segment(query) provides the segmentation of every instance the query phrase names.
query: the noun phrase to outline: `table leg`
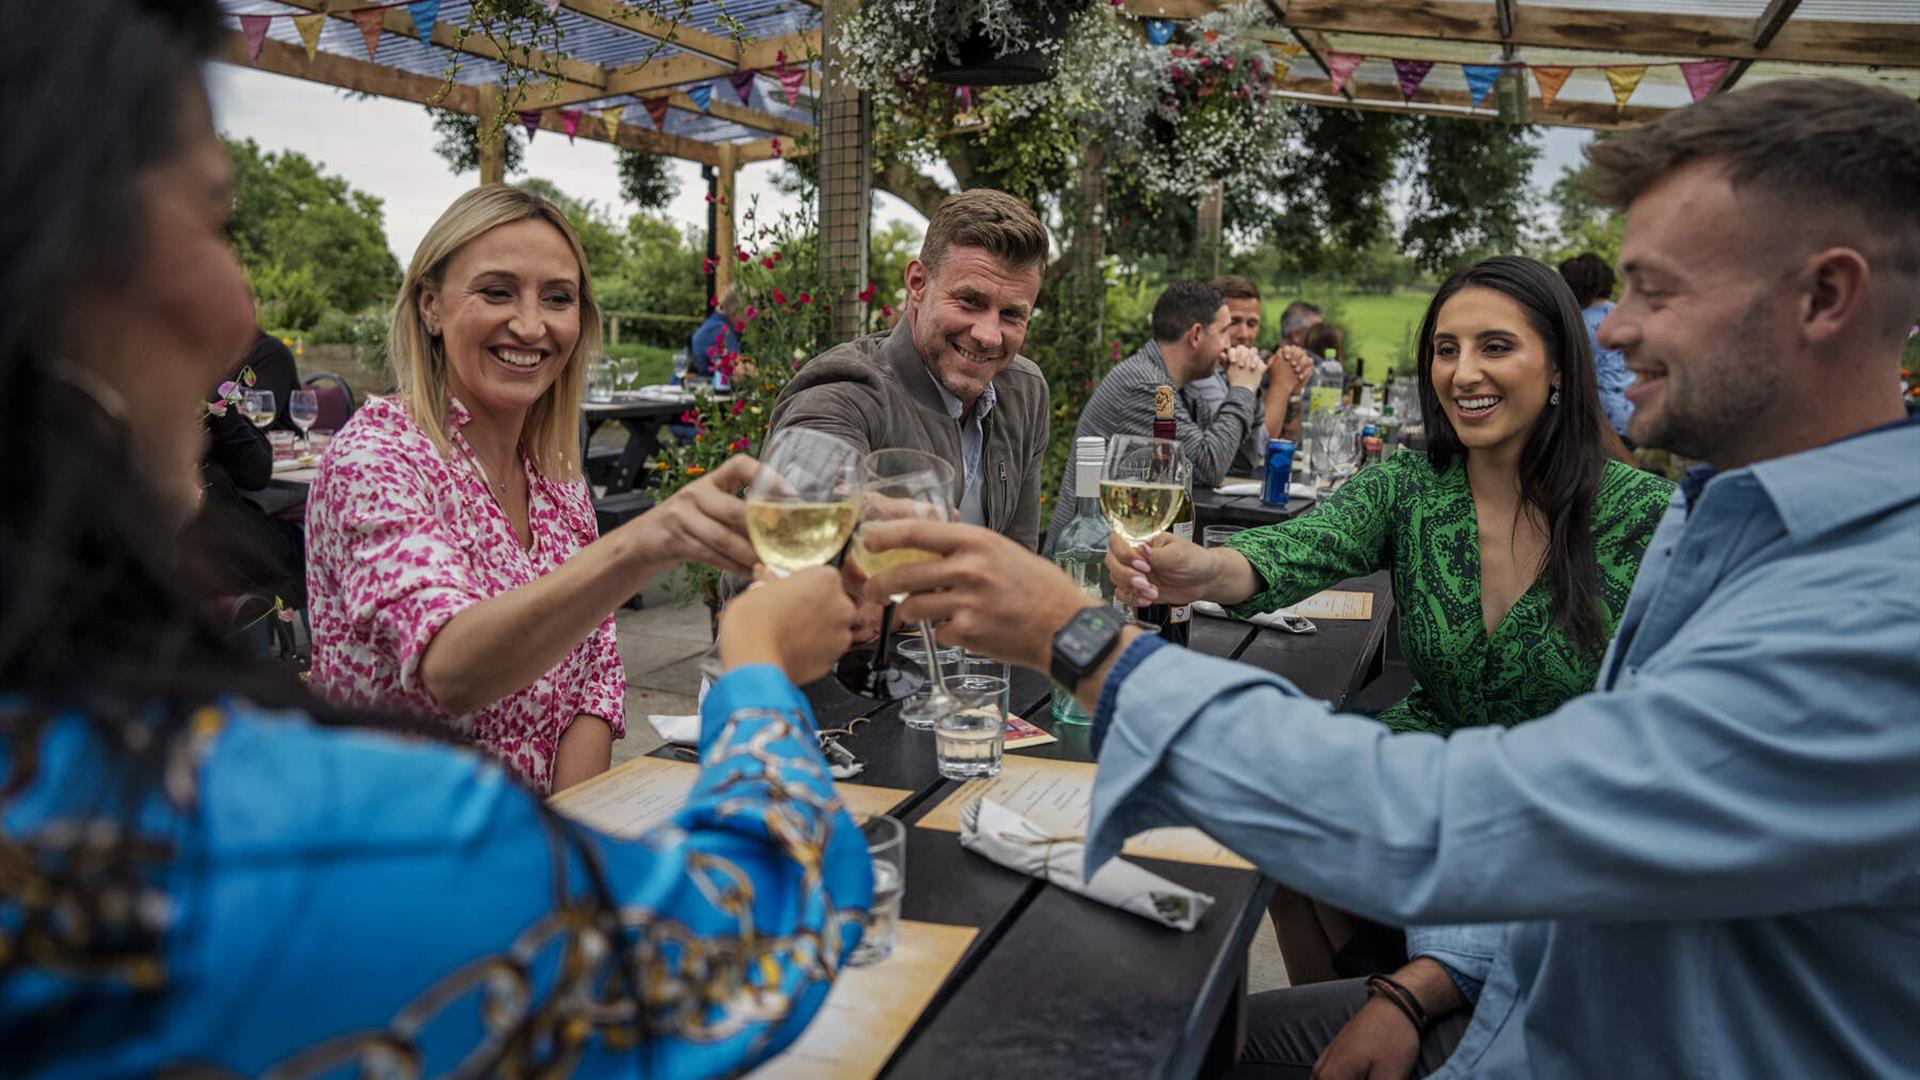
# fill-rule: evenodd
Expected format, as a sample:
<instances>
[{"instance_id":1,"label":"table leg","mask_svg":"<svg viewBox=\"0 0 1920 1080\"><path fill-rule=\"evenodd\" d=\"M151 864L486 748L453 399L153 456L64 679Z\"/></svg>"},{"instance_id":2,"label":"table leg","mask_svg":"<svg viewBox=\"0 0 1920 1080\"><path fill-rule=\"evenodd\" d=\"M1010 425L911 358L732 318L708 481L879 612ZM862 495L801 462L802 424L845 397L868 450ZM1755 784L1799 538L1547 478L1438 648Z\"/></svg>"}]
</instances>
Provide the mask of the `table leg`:
<instances>
[{"instance_id":1,"label":"table leg","mask_svg":"<svg viewBox=\"0 0 1920 1080\"><path fill-rule=\"evenodd\" d=\"M634 418L621 421L628 432L628 440L620 458L618 474L614 479L619 486L617 493L610 485L607 495L629 491L642 480L647 463L657 458L660 448L658 430L663 421L641 418Z\"/></svg>"}]
</instances>

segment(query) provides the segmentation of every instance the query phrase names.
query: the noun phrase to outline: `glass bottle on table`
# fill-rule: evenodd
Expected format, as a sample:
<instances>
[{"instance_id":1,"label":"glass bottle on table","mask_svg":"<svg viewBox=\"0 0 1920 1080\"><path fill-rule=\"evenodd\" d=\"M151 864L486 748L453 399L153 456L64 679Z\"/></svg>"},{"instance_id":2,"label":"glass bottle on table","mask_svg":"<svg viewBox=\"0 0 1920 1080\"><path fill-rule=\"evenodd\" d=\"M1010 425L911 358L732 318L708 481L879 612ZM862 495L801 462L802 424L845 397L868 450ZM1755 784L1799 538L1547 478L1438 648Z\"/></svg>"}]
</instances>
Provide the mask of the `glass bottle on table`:
<instances>
[{"instance_id":1,"label":"glass bottle on table","mask_svg":"<svg viewBox=\"0 0 1920 1080\"><path fill-rule=\"evenodd\" d=\"M1052 558L1086 596L1110 602L1114 593L1105 562L1112 527L1101 510L1100 494L1107 439L1095 435L1076 438L1074 452L1076 509L1056 540ZM1053 684L1051 713L1061 723L1081 725L1091 724L1091 713L1073 697L1072 688Z\"/></svg>"},{"instance_id":2,"label":"glass bottle on table","mask_svg":"<svg viewBox=\"0 0 1920 1080\"><path fill-rule=\"evenodd\" d=\"M1174 389L1170 386L1162 385L1155 388L1155 417L1153 432L1154 438L1177 442L1177 423L1174 408ZM1189 643L1191 628L1191 606L1184 605L1168 605L1160 636L1169 641L1183 646ZM1195 517L1189 472L1178 506L1166 531L1177 537L1191 542L1194 538Z\"/></svg>"}]
</instances>

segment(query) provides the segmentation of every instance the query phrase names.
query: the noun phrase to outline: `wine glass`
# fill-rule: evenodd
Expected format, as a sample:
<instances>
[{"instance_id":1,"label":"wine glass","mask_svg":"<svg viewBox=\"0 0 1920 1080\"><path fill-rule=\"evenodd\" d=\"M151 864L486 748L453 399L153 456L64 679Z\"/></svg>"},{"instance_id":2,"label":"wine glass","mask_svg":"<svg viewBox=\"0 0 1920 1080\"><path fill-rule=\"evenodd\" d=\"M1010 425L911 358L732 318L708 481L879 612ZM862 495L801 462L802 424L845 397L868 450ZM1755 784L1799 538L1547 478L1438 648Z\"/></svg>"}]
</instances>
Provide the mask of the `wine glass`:
<instances>
[{"instance_id":1,"label":"wine glass","mask_svg":"<svg viewBox=\"0 0 1920 1080\"><path fill-rule=\"evenodd\" d=\"M1342 409L1330 417L1326 443L1331 487L1345 481L1358 468L1364 453L1361 440L1364 424L1359 415L1349 410Z\"/></svg>"},{"instance_id":2,"label":"wine glass","mask_svg":"<svg viewBox=\"0 0 1920 1080\"><path fill-rule=\"evenodd\" d=\"M672 356L672 386L684 386L685 378L692 364L692 359L689 349L683 347Z\"/></svg>"},{"instance_id":3,"label":"wine glass","mask_svg":"<svg viewBox=\"0 0 1920 1080\"><path fill-rule=\"evenodd\" d=\"M1100 483L1100 508L1115 532L1136 548L1166 530L1179 510L1190 480L1190 466L1178 441L1123 434L1110 437ZM1159 633L1160 626L1128 613L1131 624Z\"/></svg>"},{"instance_id":4,"label":"wine glass","mask_svg":"<svg viewBox=\"0 0 1920 1080\"><path fill-rule=\"evenodd\" d=\"M311 389L295 389L289 395L289 417L301 432L303 444L311 451L310 429L317 420L319 408L317 392Z\"/></svg>"},{"instance_id":5,"label":"wine glass","mask_svg":"<svg viewBox=\"0 0 1920 1080\"><path fill-rule=\"evenodd\" d=\"M250 390L242 392L239 401L240 412L257 427L264 428L273 423L277 414L276 401L274 392L265 390Z\"/></svg>"},{"instance_id":6,"label":"wine glass","mask_svg":"<svg viewBox=\"0 0 1920 1080\"><path fill-rule=\"evenodd\" d=\"M839 438L806 428L788 427L774 433L745 499L748 536L762 563L778 578L830 561L845 544L855 524L859 449Z\"/></svg>"},{"instance_id":7,"label":"wine glass","mask_svg":"<svg viewBox=\"0 0 1920 1080\"><path fill-rule=\"evenodd\" d=\"M889 449L870 453L861 460L859 472L859 519L848 554L858 568L870 578L907 563L938 559L934 553L912 548L896 548L879 552L868 551L863 540L868 528L888 522L911 520L947 521L955 519L955 470L949 461L917 450ZM930 728L939 711L951 708L953 700L944 685L933 627L924 619L919 625L926 648L928 697L915 708L903 708L902 717L910 726ZM878 697L899 697L909 688L886 670L885 633L878 654L869 671L861 671L857 663L841 679L858 693ZM893 604L905 601L907 593L890 595Z\"/></svg>"}]
</instances>

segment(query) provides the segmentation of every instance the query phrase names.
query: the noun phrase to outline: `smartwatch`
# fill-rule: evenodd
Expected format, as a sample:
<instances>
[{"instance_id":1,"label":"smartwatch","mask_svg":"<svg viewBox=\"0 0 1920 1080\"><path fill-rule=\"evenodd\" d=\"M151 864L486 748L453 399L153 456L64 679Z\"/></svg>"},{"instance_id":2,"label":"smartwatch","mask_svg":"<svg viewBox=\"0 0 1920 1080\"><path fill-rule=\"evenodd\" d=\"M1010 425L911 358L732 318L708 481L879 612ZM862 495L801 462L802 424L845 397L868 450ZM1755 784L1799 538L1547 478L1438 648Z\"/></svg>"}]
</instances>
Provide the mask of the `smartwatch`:
<instances>
[{"instance_id":1,"label":"smartwatch","mask_svg":"<svg viewBox=\"0 0 1920 1080\"><path fill-rule=\"evenodd\" d=\"M1053 637L1050 670L1053 680L1072 691L1085 676L1097 668L1113 650L1126 623L1125 616L1108 605L1094 605L1081 608Z\"/></svg>"}]
</instances>

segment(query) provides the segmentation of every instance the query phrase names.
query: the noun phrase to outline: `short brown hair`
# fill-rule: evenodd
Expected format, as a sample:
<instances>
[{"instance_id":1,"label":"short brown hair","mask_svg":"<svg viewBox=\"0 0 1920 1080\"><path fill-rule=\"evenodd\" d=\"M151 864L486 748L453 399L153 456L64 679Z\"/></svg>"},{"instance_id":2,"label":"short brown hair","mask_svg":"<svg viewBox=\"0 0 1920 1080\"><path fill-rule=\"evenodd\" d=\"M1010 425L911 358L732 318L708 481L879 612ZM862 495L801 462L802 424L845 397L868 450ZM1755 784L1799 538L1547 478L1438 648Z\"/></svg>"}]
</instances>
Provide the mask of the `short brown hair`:
<instances>
[{"instance_id":1,"label":"short brown hair","mask_svg":"<svg viewBox=\"0 0 1920 1080\"><path fill-rule=\"evenodd\" d=\"M1920 171L1920 105L1891 91L1839 79L1791 79L1709 97L1636 130L1588 145L1586 183L1598 202L1621 210L1665 175L1694 161L1722 159L1730 185L1794 208L1789 221L1824 229L1817 243L1843 242L1859 251L1876 273L1898 278L1885 298L1900 311L1885 313L1905 325L1920 301ZM1820 210L1839 210L1840 221Z\"/></svg>"},{"instance_id":2,"label":"short brown hair","mask_svg":"<svg viewBox=\"0 0 1920 1080\"><path fill-rule=\"evenodd\" d=\"M1212 283L1229 300L1242 299L1261 300L1261 294L1252 280L1240 275L1229 274L1216 277Z\"/></svg>"},{"instance_id":3,"label":"short brown hair","mask_svg":"<svg viewBox=\"0 0 1920 1080\"><path fill-rule=\"evenodd\" d=\"M944 199L930 220L919 257L929 274L935 273L951 247L971 247L983 249L1011 267L1021 271L1045 265L1049 252L1049 235L1036 214L1027 204L1006 193L989 189L970 189Z\"/></svg>"}]
</instances>

